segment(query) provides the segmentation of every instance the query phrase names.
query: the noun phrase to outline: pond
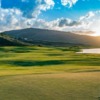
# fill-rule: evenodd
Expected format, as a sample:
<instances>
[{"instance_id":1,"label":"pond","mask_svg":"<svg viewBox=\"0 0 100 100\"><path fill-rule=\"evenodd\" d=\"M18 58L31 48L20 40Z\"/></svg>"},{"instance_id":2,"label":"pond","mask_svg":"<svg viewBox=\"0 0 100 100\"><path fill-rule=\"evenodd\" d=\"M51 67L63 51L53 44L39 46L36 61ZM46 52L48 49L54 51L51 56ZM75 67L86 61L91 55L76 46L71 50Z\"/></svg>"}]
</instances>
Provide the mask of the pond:
<instances>
[{"instance_id":1,"label":"pond","mask_svg":"<svg viewBox=\"0 0 100 100\"><path fill-rule=\"evenodd\" d=\"M82 49L81 52L76 52L79 53L89 53L96 54L100 54L100 48L94 48L92 49Z\"/></svg>"}]
</instances>

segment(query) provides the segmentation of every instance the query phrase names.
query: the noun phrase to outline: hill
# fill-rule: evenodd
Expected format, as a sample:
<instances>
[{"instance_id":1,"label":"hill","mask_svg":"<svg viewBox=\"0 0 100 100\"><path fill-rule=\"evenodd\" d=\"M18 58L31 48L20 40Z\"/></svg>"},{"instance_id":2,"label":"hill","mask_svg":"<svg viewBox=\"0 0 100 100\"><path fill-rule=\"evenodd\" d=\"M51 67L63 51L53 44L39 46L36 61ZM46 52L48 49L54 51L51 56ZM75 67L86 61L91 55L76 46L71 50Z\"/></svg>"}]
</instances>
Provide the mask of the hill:
<instances>
[{"instance_id":1,"label":"hill","mask_svg":"<svg viewBox=\"0 0 100 100\"><path fill-rule=\"evenodd\" d=\"M26 43L18 40L6 34L2 33L0 35L0 46L19 46L30 45Z\"/></svg>"},{"instance_id":2,"label":"hill","mask_svg":"<svg viewBox=\"0 0 100 100\"><path fill-rule=\"evenodd\" d=\"M41 29L31 28L27 28L29 29L16 30L4 32L4 33L14 37L14 38L18 39L22 41L31 43L36 44L52 45L57 46L55 45L59 46L74 45L80 45L93 46L100 47L100 38L98 37L89 36L85 35L80 35L69 32L56 31L52 30Z\"/></svg>"}]
</instances>

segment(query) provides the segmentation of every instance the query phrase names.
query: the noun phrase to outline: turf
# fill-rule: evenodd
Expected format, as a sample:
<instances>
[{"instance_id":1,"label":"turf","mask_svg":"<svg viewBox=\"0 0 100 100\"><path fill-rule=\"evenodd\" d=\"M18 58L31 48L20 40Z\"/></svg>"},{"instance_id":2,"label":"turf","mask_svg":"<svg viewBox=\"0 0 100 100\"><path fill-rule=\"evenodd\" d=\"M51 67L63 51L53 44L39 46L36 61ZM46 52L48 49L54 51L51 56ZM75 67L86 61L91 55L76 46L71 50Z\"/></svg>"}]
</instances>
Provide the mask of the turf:
<instances>
[{"instance_id":1,"label":"turf","mask_svg":"<svg viewBox=\"0 0 100 100\"><path fill-rule=\"evenodd\" d=\"M0 47L0 100L99 100L100 98L100 80L99 75L100 77L100 55L98 54L79 54L75 53L79 50L79 47L47 47L29 46L19 47L15 46L17 47Z\"/></svg>"}]
</instances>

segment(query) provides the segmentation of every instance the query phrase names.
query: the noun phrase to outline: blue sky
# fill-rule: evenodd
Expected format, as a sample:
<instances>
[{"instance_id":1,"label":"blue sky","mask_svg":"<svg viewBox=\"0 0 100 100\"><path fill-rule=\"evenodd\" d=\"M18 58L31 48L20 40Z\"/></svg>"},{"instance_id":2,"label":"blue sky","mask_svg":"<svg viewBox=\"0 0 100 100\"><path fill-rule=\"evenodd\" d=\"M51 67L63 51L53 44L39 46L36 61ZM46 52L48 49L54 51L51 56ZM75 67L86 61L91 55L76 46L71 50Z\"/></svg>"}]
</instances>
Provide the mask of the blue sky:
<instances>
[{"instance_id":1,"label":"blue sky","mask_svg":"<svg viewBox=\"0 0 100 100\"><path fill-rule=\"evenodd\" d=\"M1 0L0 3L1 1L0 14L1 12L0 19L0 31L3 31L17 29L33 27L40 28L52 29L66 31L87 31L85 30L91 31L95 31L96 34L98 34L99 28L92 26L95 25L100 25L100 0Z\"/></svg>"},{"instance_id":2,"label":"blue sky","mask_svg":"<svg viewBox=\"0 0 100 100\"><path fill-rule=\"evenodd\" d=\"M89 11L93 11L98 10L100 9L100 0L87 0L83 1L85 0L80 0L76 2L76 4L69 8L66 4L65 6L62 5L60 0L54 0L55 4L53 8L51 9L45 10L47 11L42 11L41 16L40 14L39 18L43 18L47 20L53 20L57 18L64 17L64 18L69 17L67 18L77 19L78 17L83 15L89 12ZM24 16L31 17L32 17L31 14L35 8L38 4L37 5L36 0L31 0L24 2L21 0L2 0L2 8L6 9L11 8L16 8L21 10L24 14Z\"/></svg>"}]
</instances>

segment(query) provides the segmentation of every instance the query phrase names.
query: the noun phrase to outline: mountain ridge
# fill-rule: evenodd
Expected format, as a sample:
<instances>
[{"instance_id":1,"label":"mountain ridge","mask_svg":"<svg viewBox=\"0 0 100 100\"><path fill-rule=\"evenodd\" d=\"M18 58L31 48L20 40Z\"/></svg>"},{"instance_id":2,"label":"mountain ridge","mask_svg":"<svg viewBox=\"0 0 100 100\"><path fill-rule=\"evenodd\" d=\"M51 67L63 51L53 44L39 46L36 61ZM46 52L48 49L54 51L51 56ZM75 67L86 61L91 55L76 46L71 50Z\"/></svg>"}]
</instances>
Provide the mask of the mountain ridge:
<instances>
[{"instance_id":1,"label":"mountain ridge","mask_svg":"<svg viewBox=\"0 0 100 100\"><path fill-rule=\"evenodd\" d=\"M67 32L52 30L45 29L31 28L26 28L28 29L15 30L3 32L3 33L11 36L17 39L27 42L34 44L40 44L38 43L42 44L43 41L44 43L43 44L50 43L52 44L50 45L55 45L52 43L58 43L73 44L78 44L90 46L95 46L100 47L100 41L99 37L96 37L84 35L79 35L71 32Z\"/></svg>"}]
</instances>

